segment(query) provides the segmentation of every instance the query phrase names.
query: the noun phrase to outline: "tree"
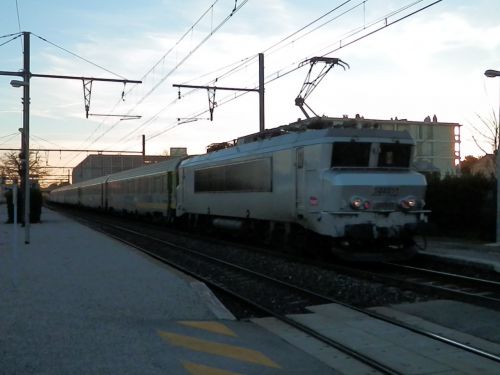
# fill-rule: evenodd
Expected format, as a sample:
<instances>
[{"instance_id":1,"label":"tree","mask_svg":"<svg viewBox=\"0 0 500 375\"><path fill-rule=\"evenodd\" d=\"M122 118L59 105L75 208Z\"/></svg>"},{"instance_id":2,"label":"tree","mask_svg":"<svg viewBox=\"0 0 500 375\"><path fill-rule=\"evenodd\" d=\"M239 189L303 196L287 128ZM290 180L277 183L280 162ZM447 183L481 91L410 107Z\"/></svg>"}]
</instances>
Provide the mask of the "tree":
<instances>
[{"instance_id":1,"label":"tree","mask_svg":"<svg viewBox=\"0 0 500 375\"><path fill-rule=\"evenodd\" d=\"M479 159L473 156L469 155L465 157L463 161L460 162L460 167L462 174L471 174L471 171L473 166L478 160Z\"/></svg>"},{"instance_id":2,"label":"tree","mask_svg":"<svg viewBox=\"0 0 500 375\"><path fill-rule=\"evenodd\" d=\"M478 119L480 120L480 126L471 125L476 134L476 135L472 137L475 143L481 151L487 154L491 154L496 153L500 144L500 125L494 109L492 109L490 116L486 117L477 114ZM484 143L487 143L491 151L488 152L488 150L484 148Z\"/></svg>"},{"instance_id":3,"label":"tree","mask_svg":"<svg viewBox=\"0 0 500 375\"><path fill-rule=\"evenodd\" d=\"M0 159L0 175L6 180L15 181L13 180L21 181L24 179L22 162L18 153L14 152L10 152L3 155ZM30 172L30 179L40 179L48 175L48 171L44 168L43 164L44 160L41 156L38 151L34 152L30 152L29 168Z\"/></svg>"}]
</instances>

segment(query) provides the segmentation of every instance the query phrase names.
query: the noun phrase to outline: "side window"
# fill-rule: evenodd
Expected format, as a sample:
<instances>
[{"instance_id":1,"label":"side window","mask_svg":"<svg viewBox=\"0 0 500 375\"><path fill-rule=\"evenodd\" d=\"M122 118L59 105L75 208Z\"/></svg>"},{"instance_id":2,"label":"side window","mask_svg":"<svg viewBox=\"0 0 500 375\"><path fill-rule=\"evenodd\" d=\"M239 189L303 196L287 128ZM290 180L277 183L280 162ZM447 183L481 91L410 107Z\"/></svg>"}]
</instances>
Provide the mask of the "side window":
<instances>
[{"instance_id":1,"label":"side window","mask_svg":"<svg viewBox=\"0 0 500 375\"><path fill-rule=\"evenodd\" d=\"M195 192L241 192L245 191L260 192L272 192L272 158L264 158L255 160L200 169L194 171L194 186Z\"/></svg>"}]
</instances>

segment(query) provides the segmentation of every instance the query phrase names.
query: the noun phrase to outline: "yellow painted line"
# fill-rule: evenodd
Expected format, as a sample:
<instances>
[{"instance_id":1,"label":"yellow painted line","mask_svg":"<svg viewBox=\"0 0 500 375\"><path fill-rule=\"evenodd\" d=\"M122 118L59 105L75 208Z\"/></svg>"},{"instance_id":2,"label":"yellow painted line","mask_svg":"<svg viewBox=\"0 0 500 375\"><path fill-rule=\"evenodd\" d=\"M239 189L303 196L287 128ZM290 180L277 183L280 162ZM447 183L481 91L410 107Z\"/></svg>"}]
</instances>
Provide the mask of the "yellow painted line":
<instances>
[{"instance_id":1,"label":"yellow painted line","mask_svg":"<svg viewBox=\"0 0 500 375\"><path fill-rule=\"evenodd\" d=\"M190 362L183 362L183 365L186 370L192 375L242 375L242 374L234 372L211 367L197 364Z\"/></svg>"},{"instance_id":2,"label":"yellow painted line","mask_svg":"<svg viewBox=\"0 0 500 375\"><path fill-rule=\"evenodd\" d=\"M282 368L262 353L255 350L231 345L218 343L177 334L163 331L158 331L160 337L174 345L197 351L203 352L226 357L238 360L275 368Z\"/></svg>"},{"instance_id":3,"label":"yellow painted line","mask_svg":"<svg viewBox=\"0 0 500 375\"><path fill-rule=\"evenodd\" d=\"M201 321L180 321L177 323L187 326L208 331L215 333L224 335L228 336L237 337L235 333L225 325L221 323L217 322Z\"/></svg>"}]
</instances>

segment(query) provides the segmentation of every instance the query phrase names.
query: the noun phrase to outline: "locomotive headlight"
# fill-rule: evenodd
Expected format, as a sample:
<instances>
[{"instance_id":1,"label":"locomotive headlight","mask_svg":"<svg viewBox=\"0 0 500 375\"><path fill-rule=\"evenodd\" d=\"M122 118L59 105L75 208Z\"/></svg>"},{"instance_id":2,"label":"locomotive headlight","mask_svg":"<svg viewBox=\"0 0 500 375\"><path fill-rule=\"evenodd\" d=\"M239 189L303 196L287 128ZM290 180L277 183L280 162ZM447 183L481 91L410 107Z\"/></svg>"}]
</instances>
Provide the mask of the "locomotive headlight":
<instances>
[{"instance_id":1,"label":"locomotive headlight","mask_svg":"<svg viewBox=\"0 0 500 375\"><path fill-rule=\"evenodd\" d=\"M417 207L417 201L415 197L410 196L401 200L400 203L401 208L405 210L410 210L416 207Z\"/></svg>"},{"instance_id":2,"label":"locomotive headlight","mask_svg":"<svg viewBox=\"0 0 500 375\"><path fill-rule=\"evenodd\" d=\"M362 208L363 206L363 200L359 197L355 197L351 198L351 207L358 210Z\"/></svg>"},{"instance_id":3,"label":"locomotive headlight","mask_svg":"<svg viewBox=\"0 0 500 375\"><path fill-rule=\"evenodd\" d=\"M357 196L353 197L352 196L350 203L352 208L356 210L368 210L372 207L372 203L369 201Z\"/></svg>"}]
</instances>

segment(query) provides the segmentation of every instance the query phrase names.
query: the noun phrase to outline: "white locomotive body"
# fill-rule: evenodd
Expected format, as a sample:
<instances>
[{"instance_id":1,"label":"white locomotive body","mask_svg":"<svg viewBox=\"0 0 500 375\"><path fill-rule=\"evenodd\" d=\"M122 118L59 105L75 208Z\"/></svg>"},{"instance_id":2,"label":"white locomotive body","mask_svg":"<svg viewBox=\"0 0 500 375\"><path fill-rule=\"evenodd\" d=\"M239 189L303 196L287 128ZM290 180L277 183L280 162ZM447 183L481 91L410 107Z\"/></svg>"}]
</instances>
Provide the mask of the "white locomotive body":
<instances>
[{"instance_id":1,"label":"white locomotive body","mask_svg":"<svg viewBox=\"0 0 500 375\"><path fill-rule=\"evenodd\" d=\"M411 237L420 222L424 220L423 201L426 185L425 176L410 170L413 141L407 133L364 129L340 129L331 128L293 133L237 145L227 149L187 159L181 163L179 170L182 181L178 188L177 215L191 214L209 216L214 224L221 218L226 225L236 227L238 221L263 220L275 225L283 223L286 231L294 231L289 225L297 225L318 234L350 243L377 240L385 240L403 243Z\"/></svg>"}]
</instances>

